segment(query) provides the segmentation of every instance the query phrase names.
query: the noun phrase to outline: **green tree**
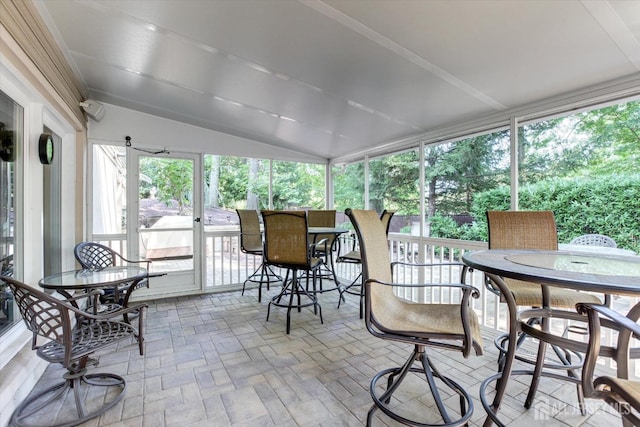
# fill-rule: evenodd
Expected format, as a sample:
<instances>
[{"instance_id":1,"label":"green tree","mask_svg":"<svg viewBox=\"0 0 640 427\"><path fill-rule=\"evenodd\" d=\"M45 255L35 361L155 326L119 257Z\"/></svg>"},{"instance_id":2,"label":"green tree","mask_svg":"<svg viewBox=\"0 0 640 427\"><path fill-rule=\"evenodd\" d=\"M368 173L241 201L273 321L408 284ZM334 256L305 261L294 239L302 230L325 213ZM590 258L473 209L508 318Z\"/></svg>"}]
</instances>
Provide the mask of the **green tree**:
<instances>
[{"instance_id":1,"label":"green tree","mask_svg":"<svg viewBox=\"0 0 640 427\"><path fill-rule=\"evenodd\" d=\"M163 158L143 157L140 161L140 173L151 178L151 185L156 186L158 199L169 206L173 200L177 203L180 215L187 213L187 209L191 207L192 193L193 184L192 180L193 174L193 162L185 159L173 159Z\"/></svg>"}]
</instances>

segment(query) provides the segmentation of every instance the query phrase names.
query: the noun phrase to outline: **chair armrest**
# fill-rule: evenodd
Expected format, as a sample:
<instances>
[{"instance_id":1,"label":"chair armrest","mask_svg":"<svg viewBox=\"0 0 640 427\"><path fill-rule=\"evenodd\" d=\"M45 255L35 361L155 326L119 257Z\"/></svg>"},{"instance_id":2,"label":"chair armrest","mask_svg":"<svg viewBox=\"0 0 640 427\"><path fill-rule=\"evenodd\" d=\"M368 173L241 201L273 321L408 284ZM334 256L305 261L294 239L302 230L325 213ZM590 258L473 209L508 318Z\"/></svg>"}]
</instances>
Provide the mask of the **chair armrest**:
<instances>
[{"instance_id":1,"label":"chair armrest","mask_svg":"<svg viewBox=\"0 0 640 427\"><path fill-rule=\"evenodd\" d=\"M310 243L309 249L311 254L314 254L316 250L316 247L327 242L329 240L326 238L324 238L320 240L311 244Z\"/></svg>"},{"instance_id":2,"label":"chair armrest","mask_svg":"<svg viewBox=\"0 0 640 427\"><path fill-rule=\"evenodd\" d=\"M630 334L640 339L640 325L636 324L633 320L618 313L605 305L593 303L577 303L576 308L577 312L587 316L589 327L589 339L582 370L582 387L585 397L597 397L606 398L608 392L596 386L594 382L595 368L601 348L601 326L610 327L616 326L620 329L615 350L616 355L615 357L618 364L618 377L623 378L628 378L628 374L625 363L621 363L628 357ZM622 371L620 369L622 365L624 367ZM622 360L617 358L625 358Z\"/></svg>"},{"instance_id":3,"label":"chair armrest","mask_svg":"<svg viewBox=\"0 0 640 427\"><path fill-rule=\"evenodd\" d=\"M153 261L147 259L139 260L132 260L125 258L121 255L119 253L115 252L116 256L122 261L128 263L138 264L145 263L147 264L147 269L149 268L149 264Z\"/></svg>"},{"instance_id":4,"label":"chair armrest","mask_svg":"<svg viewBox=\"0 0 640 427\"><path fill-rule=\"evenodd\" d=\"M116 317L122 314L135 311L143 307L147 307L147 304L142 303L132 306L124 307L114 312L101 314L94 314L86 311L76 306L76 301L85 298L99 296L105 292L101 289L95 289L90 292L84 293L73 297L60 300L56 303L63 306L70 311L74 312L77 317L83 317L94 320L107 320L113 317Z\"/></svg>"},{"instance_id":5,"label":"chair armrest","mask_svg":"<svg viewBox=\"0 0 640 427\"><path fill-rule=\"evenodd\" d=\"M589 310L594 311L610 319L614 323L631 331L636 339L640 339L640 325L634 322L630 319L604 305L592 303L579 303L575 306L579 314L588 314Z\"/></svg>"},{"instance_id":6,"label":"chair armrest","mask_svg":"<svg viewBox=\"0 0 640 427\"><path fill-rule=\"evenodd\" d=\"M109 313L99 314L95 314L84 311L73 306L69 304L65 304L68 308L76 314L76 318L84 318L90 320L97 321L110 320L117 317L149 307L147 306L149 305L142 303L131 306L122 308L118 310Z\"/></svg>"},{"instance_id":7,"label":"chair armrest","mask_svg":"<svg viewBox=\"0 0 640 427\"><path fill-rule=\"evenodd\" d=\"M396 261L391 263L392 273L396 266L423 267L461 267L460 276L460 282L442 283L411 284L394 284L391 286L416 287L454 287L471 291L474 298L478 298L480 294L477 288L463 283L467 273L473 271L473 269L461 262L448 262L426 263L413 263L401 261Z\"/></svg>"},{"instance_id":8,"label":"chair armrest","mask_svg":"<svg viewBox=\"0 0 640 427\"><path fill-rule=\"evenodd\" d=\"M470 268L463 263L459 262L446 262L424 263L415 263L400 261L395 261L390 264L392 269L398 265L404 265L412 267L427 267L450 266L457 266Z\"/></svg>"},{"instance_id":9,"label":"chair armrest","mask_svg":"<svg viewBox=\"0 0 640 427\"><path fill-rule=\"evenodd\" d=\"M452 283L436 283L414 284L410 284L390 283L381 281L374 279L369 279L365 281L365 285L369 283L375 283L387 286L396 287L409 287L416 288L439 287L448 287L461 289L465 292L469 292L474 298L479 298L480 294L479 290L475 287L467 284L454 282Z\"/></svg>"}]
</instances>

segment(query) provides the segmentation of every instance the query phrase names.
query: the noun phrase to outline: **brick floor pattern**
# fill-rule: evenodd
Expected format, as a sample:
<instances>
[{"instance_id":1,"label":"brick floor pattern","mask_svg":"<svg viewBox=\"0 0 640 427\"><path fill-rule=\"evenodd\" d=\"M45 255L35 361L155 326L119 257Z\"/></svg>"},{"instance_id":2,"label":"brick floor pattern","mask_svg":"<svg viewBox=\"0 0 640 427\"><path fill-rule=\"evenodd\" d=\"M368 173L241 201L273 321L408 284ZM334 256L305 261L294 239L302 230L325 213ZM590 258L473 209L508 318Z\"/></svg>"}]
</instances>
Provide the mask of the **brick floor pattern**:
<instances>
[{"instance_id":1,"label":"brick floor pattern","mask_svg":"<svg viewBox=\"0 0 640 427\"><path fill-rule=\"evenodd\" d=\"M111 372L124 376L127 382L126 395L117 405L98 418L86 422L82 426L253 426L363 426L372 401L369 392L370 381L375 373L385 368L401 365L412 350L410 346L379 339L369 334L358 314L358 298L351 296L337 310L337 292L331 292L320 295L324 325L309 307L292 313L291 335L285 335L285 310L273 306L269 322L265 321L268 297L258 304L256 288L241 295L239 291L150 301L146 324L146 354L139 357L136 344L126 341L94 355L100 360L96 372ZM588 416L583 416L577 411L575 385L543 377L534 407L527 411L522 407L530 376L512 378L499 415L507 424L520 427L535 426L598 426L621 425L619 418L600 401L588 400ZM497 353L493 345L494 331L484 330L485 355L465 359L456 352L429 350L431 357L441 371L465 386L474 398L474 412L470 426L482 425L485 414L478 397L480 381L495 372ZM429 396L425 396L426 382L413 376L394 396L394 402L403 414L437 423L437 411ZM63 372L59 365L51 365L36 386L37 390L59 380ZM373 426L394 426L399 425L377 410ZM458 396L445 394L446 404L457 409ZM42 414L49 421L55 414Z\"/></svg>"}]
</instances>

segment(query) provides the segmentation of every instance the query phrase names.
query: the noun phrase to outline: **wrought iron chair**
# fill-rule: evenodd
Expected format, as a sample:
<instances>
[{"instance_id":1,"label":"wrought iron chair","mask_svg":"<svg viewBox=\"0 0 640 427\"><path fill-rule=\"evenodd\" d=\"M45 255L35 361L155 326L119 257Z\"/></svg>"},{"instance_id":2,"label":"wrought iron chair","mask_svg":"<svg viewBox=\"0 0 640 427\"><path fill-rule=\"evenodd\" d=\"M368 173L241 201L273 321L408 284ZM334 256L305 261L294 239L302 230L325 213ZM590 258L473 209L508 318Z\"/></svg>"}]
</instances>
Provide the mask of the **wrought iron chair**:
<instances>
[{"instance_id":1,"label":"wrought iron chair","mask_svg":"<svg viewBox=\"0 0 640 427\"><path fill-rule=\"evenodd\" d=\"M302 307L314 306L314 314L320 314L321 323L323 323L321 307L314 292L308 292L309 280L309 274L306 275L306 287L300 283L300 278L298 273L303 271L311 274L313 282L313 291L316 290L316 279L323 259L314 256L316 248L309 241L306 211L262 211L265 237L264 256L267 264L287 269L281 292L270 300L267 313L267 321L269 320L271 305L287 308L286 333L289 334L291 321L290 316L292 308L297 308L299 312ZM289 301L282 302L283 297ZM293 303L295 297L298 303Z\"/></svg>"},{"instance_id":2,"label":"wrought iron chair","mask_svg":"<svg viewBox=\"0 0 640 427\"><path fill-rule=\"evenodd\" d=\"M363 319L364 309L364 287L362 284L362 270L348 286L341 288L341 297L339 300L338 309L343 299L342 295L345 293L355 295L359 295L360 299L359 303L360 313L360 319ZM352 246L350 251L342 255L337 257L337 262L356 264L361 265L361 254L360 252L357 238L353 235ZM384 209L380 216L380 219L387 235L389 230L390 222L395 212Z\"/></svg>"},{"instance_id":3,"label":"wrought iron chair","mask_svg":"<svg viewBox=\"0 0 640 427\"><path fill-rule=\"evenodd\" d=\"M608 236L599 234L586 234L577 237L570 241L570 244L582 245L599 246L615 248L618 247L614 239Z\"/></svg>"},{"instance_id":4,"label":"wrought iron chair","mask_svg":"<svg viewBox=\"0 0 640 427\"><path fill-rule=\"evenodd\" d=\"M262 285L265 283L268 291L270 288L270 284L276 282L281 282L282 278L277 274L264 262L263 249L263 241L262 232L260 228L259 216L257 210L250 210L236 209L240 223L241 236L240 234L241 251L250 255L260 256L262 260L259 266L243 283L242 295L244 294L246 283L250 282L258 284L258 301L261 302L262 292Z\"/></svg>"},{"instance_id":5,"label":"wrought iron chair","mask_svg":"<svg viewBox=\"0 0 640 427\"><path fill-rule=\"evenodd\" d=\"M556 225L553 211L487 211L489 249L529 249L558 250ZM540 339L536 359L519 354L515 358L535 366L531 384L525 403L526 409L531 407L543 368L566 370L569 377L577 378L575 371L582 367L582 356L578 353L562 349L556 346L551 346L558 359L558 363L545 362L547 344ZM509 312L517 313L518 307L528 307L539 308L543 306L541 284L505 278L504 281L515 301L515 306L511 306L510 301L504 298L499 288L489 280L484 281L488 290L500 296L501 301L509 304ZM569 309L568 318L575 314L575 305L580 302L588 302L601 303L600 298L592 294L556 287L549 287L550 307L554 309ZM542 320L538 315L540 310L531 310L531 317L526 310L520 312L520 319L527 322L522 324L522 330L516 344L521 345L527 336L526 330L541 324ZM509 338L507 333L495 339L495 344L500 352L498 372L502 371ZM584 399L581 388L578 384L577 388L580 407L584 409ZM580 333L584 331L574 327L574 329L566 329L564 335L571 331ZM556 310L554 317L562 318L562 313Z\"/></svg>"},{"instance_id":6,"label":"wrought iron chair","mask_svg":"<svg viewBox=\"0 0 640 427\"><path fill-rule=\"evenodd\" d=\"M100 270L110 266L130 264L141 264L149 271L151 260L131 260L127 259L109 247L98 243L90 242L81 242L74 247L74 256L83 269L94 270ZM148 279L143 279L135 284L135 289L129 289L132 284L127 284L114 288L104 290L104 294L100 297L102 308L109 312L114 312L118 310L122 307L127 307L131 293L137 289L144 287L149 288L149 283Z\"/></svg>"},{"instance_id":7,"label":"wrought iron chair","mask_svg":"<svg viewBox=\"0 0 640 427\"><path fill-rule=\"evenodd\" d=\"M621 415L623 427L640 426L640 382L628 379L628 365L629 343L631 336L640 339L640 326L634 320L624 316L604 305L588 303L581 303L576 306L579 313L587 315L589 327L589 341L582 373L582 386L586 397L602 399L614 408ZM618 363L618 373L617 377L607 376L593 378L598 357L601 353L601 323L609 327L613 324L619 331L617 342L611 355Z\"/></svg>"},{"instance_id":8,"label":"wrought iron chair","mask_svg":"<svg viewBox=\"0 0 640 427\"><path fill-rule=\"evenodd\" d=\"M477 289L464 283L468 267L458 263L437 264L460 269L461 283L432 283L417 285L394 284L387 237L384 227L375 211L346 209L346 213L352 221L359 239L365 284L365 324L370 333L380 338L414 345L414 349L402 367L388 368L376 374L371 381L370 390L374 403L368 413L367 425L371 424L374 412L379 409L394 420L407 425L427 425L458 426L468 422L473 412L473 402L468 392L459 384L439 372L426 354L426 346L457 351L468 357L473 349L478 354L482 354L482 340L477 316L470 306L470 297L480 297ZM443 424L430 424L409 419L398 411L392 398L409 372L424 374L437 409ZM432 290L459 289L462 302L449 304L418 304L396 297L393 287L414 286ZM447 394L454 393L458 395L460 403L460 415L456 420L445 406L440 392L441 388L447 388ZM388 386L380 395L377 383L386 376ZM420 264L393 263L419 269ZM420 367L414 367L414 362L420 362Z\"/></svg>"},{"instance_id":9,"label":"wrought iron chair","mask_svg":"<svg viewBox=\"0 0 640 427\"><path fill-rule=\"evenodd\" d=\"M36 350L39 357L50 363L60 363L67 371L63 377L64 381L25 399L14 412L8 425L30 425L38 419L48 420L43 425L53 426L52 418L61 421L56 426L66 426L77 425L100 415L118 403L124 395L126 385L123 377L110 373L87 373L87 364L90 355L96 351L111 345L121 340L139 335L139 352L143 356L143 346L142 333L144 313L147 305L141 304L121 310L128 312L138 311L138 330L126 323L112 320L113 315L107 314L96 315L80 310L67 301L61 300L11 278L2 276L0 280L6 283L11 290L26 326L32 333L32 349ZM43 337L49 341L40 344L37 337ZM86 298L91 294L83 294L73 299ZM94 393L96 387L100 387L104 392ZM42 411L49 411L46 416L42 416ZM73 400L68 394L73 390Z\"/></svg>"}]
</instances>

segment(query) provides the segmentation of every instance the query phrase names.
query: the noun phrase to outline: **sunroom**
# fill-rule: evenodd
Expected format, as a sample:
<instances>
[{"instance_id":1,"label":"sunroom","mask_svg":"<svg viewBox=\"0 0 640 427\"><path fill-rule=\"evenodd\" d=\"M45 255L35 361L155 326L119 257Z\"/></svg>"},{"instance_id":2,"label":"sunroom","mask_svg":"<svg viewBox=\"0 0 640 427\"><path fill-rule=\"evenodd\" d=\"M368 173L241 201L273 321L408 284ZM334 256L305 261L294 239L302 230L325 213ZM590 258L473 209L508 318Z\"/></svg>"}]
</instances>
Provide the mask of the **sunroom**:
<instances>
[{"instance_id":1,"label":"sunroom","mask_svg":"<svg viewBox=\"0 0 640 427\"><path fill-rule=\"evenodd\" d=\"M640 78L640 12L638 2L376 2L269 1L265 2L17 2L1 1L3 139L13 144L3 148L3 176L2 247L3 272L35 286L45 276L78 268L72 250L79 241L98 241L133 259L152 259L151 271L165 275L151 279L149 288L136 291L136 301L149 301L161 313L163 304L198 305L202 298L255 304L255 287L240 297L243 282L260 263L260 258L242 253L236 208L288 210L336 209L336 225L352 230L345 208L395 211L389 232L392 261L425 262L460 259L464 253L487 248L485 210L552 210L556 214L559 244L567 244L578 235L595 233L613 236L621 249L640 252L636 212ZM6 297L1 327L2 426L47 368L32 352L16 306ZM471 279L482 295L472 304L488 337L507 329L506 307L485 288L481 271ZM363 422L369 402L362 401L346 417L339 409L325 420L304 418L302 411L285 419L299 425ZM345 312L357 318L357 298L348 298L339 310L337 293L322 294L326 329ZM243 419L228 401L225 425L267 419L277 424L274 413ZM402 297L418 303L452 296L426 294L409 288L399 291ZM52 136L53 156L49 165L38 156L40 135ZM339 280L349 283L359 275L360 266L336 263ZM638 301L626 296L613 301L622 312ZM476 401L474 422L482 423L484 411ZM344 233L341 250L346 250L354 234ZM491 360L467 363L487 371ZM430 270L410 280L425 280L435 272ZM167 184L169 171L178 169L178 177ZM516 423L520 413L506 417ZM347 329L359 323L351 317ZM150 349L161 345L147 341Z\"/></svg>"}]
</instances>

